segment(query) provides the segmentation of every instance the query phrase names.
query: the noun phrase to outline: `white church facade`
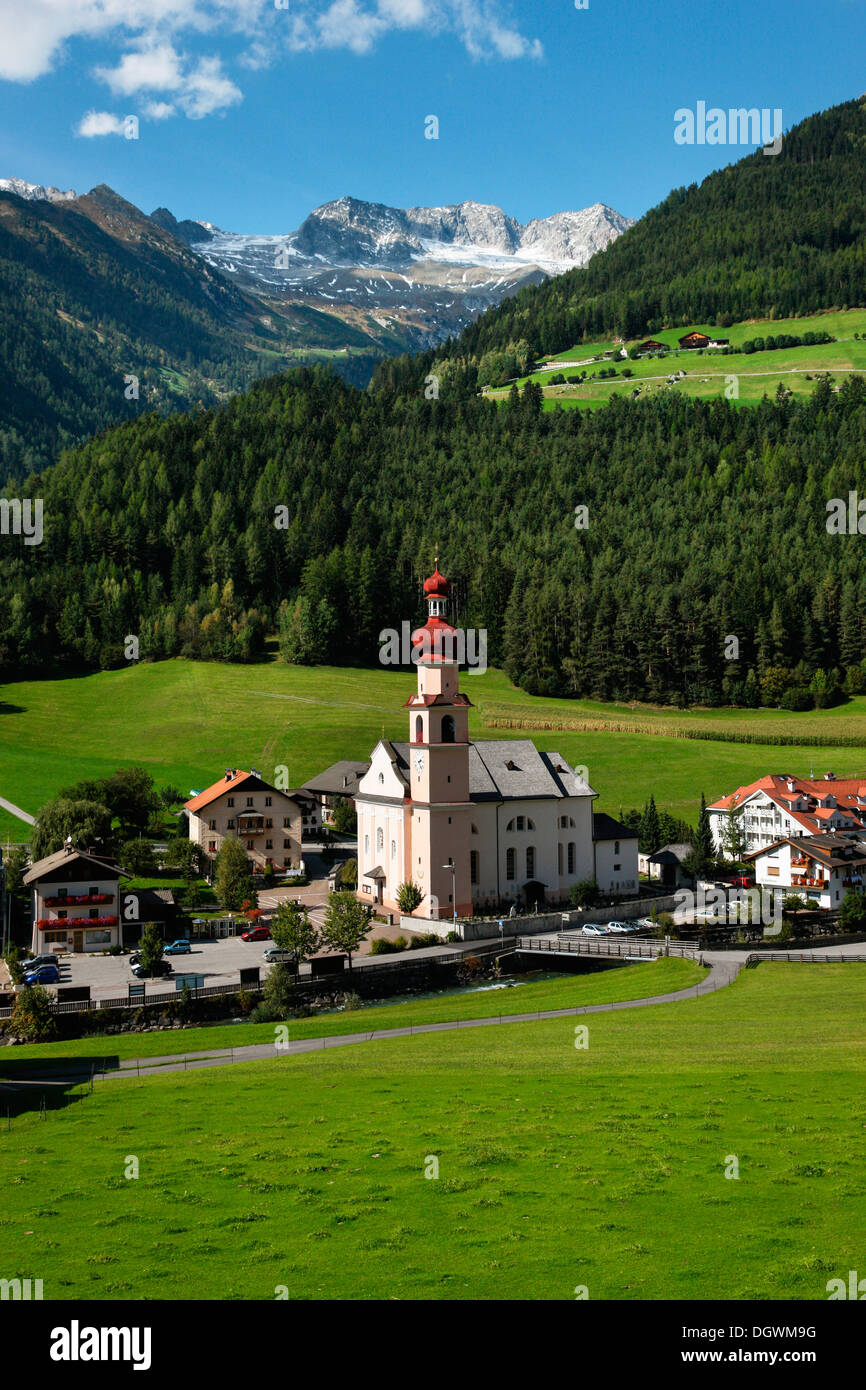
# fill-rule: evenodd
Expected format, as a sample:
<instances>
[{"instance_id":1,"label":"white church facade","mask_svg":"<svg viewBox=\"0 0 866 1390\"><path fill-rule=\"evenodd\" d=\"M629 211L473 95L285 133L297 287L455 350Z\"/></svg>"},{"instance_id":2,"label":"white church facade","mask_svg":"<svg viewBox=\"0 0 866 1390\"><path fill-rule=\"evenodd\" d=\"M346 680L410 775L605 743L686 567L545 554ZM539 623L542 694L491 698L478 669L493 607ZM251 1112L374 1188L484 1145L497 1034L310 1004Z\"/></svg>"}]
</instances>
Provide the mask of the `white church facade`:
<instances>
[{"instance_id":1,"label":"white church facade","mask_svg":"<svg viewBox=\"0 0 866 1390\"><path fill-rule=\"evenodd\" d=\"M594 839L593 789L557 752L540 752L530 740L469 740L468 729L469 698L459 689L456 630L446 619L449 585L437 568L424 586L429 612L427 623L412 634L418 677L417 692L408 699L409 738L405 743L381 739L372 753L369 769L359 782L355 798L358 824L358 897L397 912L399 886L411 882L425 895L416 912L419 917L446 919L480 913L509 901L530 906L567 900L569 888L580 880L596 878L604 892L637 889L637 841L633 834L606 816L603 845Z\"/></svg>"}]
</instances>

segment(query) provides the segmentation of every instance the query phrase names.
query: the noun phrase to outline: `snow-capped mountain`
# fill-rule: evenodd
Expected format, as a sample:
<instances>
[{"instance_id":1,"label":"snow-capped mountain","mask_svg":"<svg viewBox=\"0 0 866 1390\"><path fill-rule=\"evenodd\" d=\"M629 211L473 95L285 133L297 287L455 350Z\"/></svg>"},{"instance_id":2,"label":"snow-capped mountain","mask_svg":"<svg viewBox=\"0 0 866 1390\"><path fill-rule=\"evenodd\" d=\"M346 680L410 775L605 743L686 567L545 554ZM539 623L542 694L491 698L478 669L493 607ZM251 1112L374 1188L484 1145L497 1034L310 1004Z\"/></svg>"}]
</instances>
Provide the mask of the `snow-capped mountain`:
<instances>
[{"instance_id":1,"label":"snow-capped mountain","mask_svg":"<svg viewBox=\"0 0 866 1390\"><path fill-rule=\"evenodd\" d=\"M182 223L184 230L207 225L200 238L187 230L191 247L236 282L274 297L320 302L323 308L353 306L372 315L381 326L400 324L422 343L434 343L458 331L480 312L530 283L583 264L633 223L603 203L522 224L498 207L469 201L449 206L399 209L346 196L315 209L294 233L272 236L226 232L207 224Z\"/></svg>"},{"instance_id":2,"label":"snow-capped mountain","mask_svg":"<svg viewBox=\"0 0 866 1390\"><path fill-rule=\"evenodd\" d=\"M397 351L433 345L460 331L480 313L529 284L584 264L633 223L603 203L521 223L497 206L468 201L450 206L397 208L345 196L314 209L295 231L276 236L228 232L203 219L178 219L164 206L145 216L102 184L80 199L75 192L4 177L0 189L30 201L71 202L87 216L111 220L115 229L128 226L134 241L150 230L183 244L201 258L204 277L211 282L214 268L264 311L262 322L271 314L295 316L315 308L358 330L381 350ZM303 333L292 327L293 340L303 349Z\"/></svg>"},{"instance_id":3,"label":"snow-capped mountain","mask_svg":"<svg viewBox=\"0 0 866 1390\"><path fill-rule=\"evenodd\" d=\"M33 184L17 178L0 178L0 191L12 192L23 199L55 202L68 201L76 198L78 194L73 190L63 191L51 185L47 186Z\"/></svg>"}]
</instances>

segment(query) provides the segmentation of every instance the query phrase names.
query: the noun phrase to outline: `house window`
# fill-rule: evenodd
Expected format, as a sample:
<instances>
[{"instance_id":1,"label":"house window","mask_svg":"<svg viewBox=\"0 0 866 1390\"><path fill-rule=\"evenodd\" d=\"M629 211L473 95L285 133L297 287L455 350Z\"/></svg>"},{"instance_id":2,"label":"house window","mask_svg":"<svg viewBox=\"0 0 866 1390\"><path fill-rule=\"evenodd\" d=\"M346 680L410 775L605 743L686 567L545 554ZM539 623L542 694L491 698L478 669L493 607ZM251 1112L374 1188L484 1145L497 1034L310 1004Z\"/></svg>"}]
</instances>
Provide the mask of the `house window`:
<instances>
[{"instance_id":1,"label":"house window","mask_svg":"<svg viewBox=\"0 0 866 1390\"><path fill-rule=\"evenodd\" d=\"M291 819L288 817L283 817L283 828L286 829L290 828L291 824Z\"/></svg>"},{"instance_id":2,"label":"house window","mask_svg":"<svg viewBox=\"0 0 866 1390\"><path fill-rule=\"evenodd\" d=\"M479 881L479 856L478 852L474 850L470 852L470 876L472 885L477 885Z\"/></svg>"},{"instance_id":3,"label":"house window","mask_svg":"<svg viewBox=\"0 0 866 1390\"><path fill-rule=\"evenodd\" d=\"M560 842L557 847L558 855L558 874L561 876L563 872L563 846Z\"/></svg>"},{"instance_id":4,"label":"house window","mask_svg":"<svg viewBox=\"0 0 866 1390\"><path fill-rule=\"evenodd\" d=\"M513 847L507 850L506 859L506 880L513 881L515 877L515 851Z\"/></svg>"},{"instance_id":5,"label":"house window","mask_svg":"<svg viewBox=\"0 0 866 1390\"><path fill-rule=\"evenodd\" d=\"M269 829L273 827L273 822L272 818L267 818L265 822L265 827Z\"/></svg>"},{"instance_id":6,"label":"house window","mask_svg":"<svg viewBox=\"0 0 866 1390\"><path fill-rule=\"evenodd\" d=\"M234 807L235 803L234 797L229 797L227 800L227 807Z\"/></svg>"},{"instance_id":7,"label":"house window","mask_svg":"<svg viewBox=\"0 0 866 1390\"><path fill-rule=\"evenodd\" d=\"M516 820L516 827L517 831L523 831L525 826L525 818L522 816L518 816Z\"/></svg>"},{"instance_id":8,"label":"house window","mask_svg":"<svg viewBox=\"0 0 866 1390\"><path fill-rule=\"evenodd\" d=\"M63 909L58 911L58 920L64 921L67 920L68 914L67 909Z\"/></svg>"},{"instance_id":9,"label":"house window","mask_svg":"<svg viewBox=\"0 0 866 1390\"><path fill-rule=\"evenodd\" d=\"M283 844L283 849L291 849L291 839L284 839Z\"/></svg>"},{"instance_id":10,"label":"house window","mask_svg":"<svg viewBox=\"0 0 866 1390\"><path fill-rule=\"evenodd\" d=\"M529 846L526 850L526 874L527 878L534 878L535 872L535 850L533 846Z\"/></svg>"},{"instance_id":11,"label":"house window","mask_svg":"<svg viewBox=\"0 0 866 1390\"><path fill-rule=\"evenodd\" d=\"M216 830L216 821L212 819L209 823L209 828L212 832Z\"/></svg>"},{"instance_id":12,"label":"house window","mask_svg":"<svg viewBox=\"0 0 866 1390\"><path fill-rule=\"evenodd\" d=\"M567 871L569 875L573 874L575 871L575 846L574 842L569 842L567 852Z\"/></svg>"},{"instance_id":13,"label":"house window","mask_svg":"<svg viewBox=\"0 0 866 1390\"><path fill-rule=\"evenodd\" d=\"M471 834L478 835L478 830L476 824L471 824Z\"/></svg>"},{"instance_id":14,"label":"house window","mask_svg":"<svg viewBox=\"0 0 866 1390\"><path fill-rule=\"evenodd\" d=\"M265 847L267 849L273 849L273 840L267 839Z\"/></svg>"},{"instance_id":15,"label":"house window","mask_svg":"<svg viewBox=\"0 0 866 1390\"><path fill-rule=\"evenodd\" d=\"M235 820L232 818L227 821L227 829L235 829Z\"/></svg>"},{"instance_id":16,"label":"house window","mask_svg":"<svg viewBox=\"0 0 866 1390\"><path fill-rule=\"evenodd\" d=\"M254 798L250 796L246 798L246 804L247 808L252 808L254 805Z\"/></svg>"},{"instance_id":17,"label":"house window","mask_svg":"<svg viewBox=\"0 0 866 1390\"><path fill-rule=\"evenodd\" d=\"M89 910L89 919L93 920L98 918L99 914L99 908L94 908Z\"/></svg>"},{"instance_id":18,"label":"house window","mask_svg":"<svg viewBox=\"0 0 866 1390\"><path fill-rule=\"evenodd\" d=\"M620 853L620 842L617 840L614 845L614 852L616 856Z\"/></svg>"},{"instance_id":19,"label":"house window","mask_svg":"<svg viewBox=\"0 0 866 1390\"><path fill-rule=\"evenodd\" d=\"M95 896L99 894L99 888L96 886L90 886L88 892L90 896Z\"/></svg>"},{"instance_id":20,"label":"house window","mask_svg":"<svg viewBox=\"0 0 866 1390\"><path fill-rule=\"evenodd\" d=\"M209 841L208 846L208 852L213 853L216 851L216 846L215 841Z\"/></svg>"},{"instance_id":21,"label":"house window","mask_svg":"<svg viewBox=\"0 0 866 1390\"><path fill-rule=\"evenodd\" d=\"M269 796L265 796L265 806L269 808L272 804L272 798Z\"/></svg>"},{"instance_id":22,"label":"house window","mask_svg":"<svg viewBox=\"0 0 866 1390\"><path fill-rule=\"evenodd\" d=\"M384 775L381 771L378 775L378 781L379 785L384 785Z\"/></svg>"},{"instance_id":23,"label":"house window","mask_svg":"<svg viewBox=\"0 0 866 1390\"><path fill-rule=\"evenodd\" d=\"M567 816L560 816L559 821L559 828L567 828L567 824L568 820Z\"/></svg>"},{"instance_id":24,"label":"house window","mask_svg":"<svg viewBox=\"0 0 866 1390\"><path fill-rule=\"evenodd\" d=\"M250 839L251 840L247 840L246 845L247 850L251 851L254 850L254 841Z\"/></svg>"},{"instance_id":25,"label":"house window","mask_svg":"<svg viewBox=\"0 0 866 1390\"><path fill-rule=\"evenodd\" d=\"M614 862L613 868L615 872L620 870L621 868L621 864L615 863Z\"/></svg>"}]
</instances>

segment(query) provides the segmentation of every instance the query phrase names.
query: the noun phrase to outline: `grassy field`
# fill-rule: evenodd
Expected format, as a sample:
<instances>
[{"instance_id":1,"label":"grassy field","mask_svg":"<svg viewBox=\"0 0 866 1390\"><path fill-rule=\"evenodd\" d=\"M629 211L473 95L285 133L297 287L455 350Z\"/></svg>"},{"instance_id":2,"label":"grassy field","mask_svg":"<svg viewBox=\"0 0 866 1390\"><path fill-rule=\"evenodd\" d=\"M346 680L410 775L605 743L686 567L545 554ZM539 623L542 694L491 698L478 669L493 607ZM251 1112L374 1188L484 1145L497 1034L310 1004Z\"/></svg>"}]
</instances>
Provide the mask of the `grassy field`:
<instances>
[{"instance_id":1,"label":"grassy field","mask_svg":"<svg viewBox=\"0 0 866 1390\"><path fill-rule=\"evenodd\" d=\"M279 665L233 666L172 660L69 679L23 682L0 686L0 795L31 814L64 785L136 762L148 767L159 785L173 782L185 794L218 778L226 766L255 767L272 780L277 766L286 765L291 785L298 785L337 759L366 758L380 736L405 740L408 720L401 705L415 685L415 670L314 668ZM710 800L773 769L801 775L832 769L840 776L866 774L866 697L854 698L841 709L795 714L773 711L683 711L531 697L513 687L501 671L490 670L462 681L473 702L469 725L473 738L529 738L588 768L590 781L599 792L598 806L612 813L644 803L652 791L658 804L693 821L702 790ZM27 826L0 808L0 841L26 839ZM681 735L703 730L722 736L722 741L695 742ZM741 733L767 735L767 744L729 742ZM800 746L773 746L770 740L799 739ZM491 720L511 720L517 728L491 726ZM863 748L842 744L858 739Z\"/></svg>"},{"instance_id":2,"label":"grassy field","mask_svg":"<svg viewBox=\"0 0 866 1390\"><path fill-rule=\"evenodd\" d=\"M736 377L737 399L743 404L755 404L766 394L773 396L780 382L796 395L807 395L813 388L816 373L831 372L837 379L849 372L866 372L866 341L855 340L854 333L866 334L866 310L861 309L810 316L802 319L748 321L722 329L703 324L664 330L651 336L671 349L664 362L653 356L615 364L618 377L603 381L590 378L611 362L592 362L592 358L614 348L613 340L580 345L549 359L532 377L545 389L544 409L584 407L595 408L607 402L613 393L630 393L638 387L643 397L674 389L690 397L706 398L732 391L729 378ZM728 338L733 348L757 337L825 331L837 339L835 343L751 354L683 351L678 348L678 338L691 329ZM583 362L590 379L585 384L548 385L566 362ZM674 387L667 385L667 378L682 369L687 373ZM492 398L506 398L509 387L491 394ZM631 378L621 376L626 367L631 371Z\"/></svg>"},{"instance_id":3,"label":"grassy field","mask_svg":"<svg viewBox=\"0 0 866 1390\"><path fill-rule=\"evenodd\" d=\"M763 964L726 988L694 1001L590 1017L588 1048L575 1048L573 1019L416 1037L195 1073L105 1082L71 1091L64 1107L20 1117L0 1133L0 1180L7 1195L1 1219L5 1277L42 1277L47 1298L271 1299L284 1288L291 1299L573 1299L582 1286L592 1300L680 1299L825 1299L827 1280L863 1267L866 1059L866 966L837 964L809 966Z\"/></svg>"},{"instance_id":4,"label":"grassy field","mask_svg":"<svg viewBox=\"0 0 866 1390\"><path fill-rule=\"evenodd\" d=\"M511 988L449 993L397 1003L370 1003L360 1009L289 1021L289 1038L296 1040L473 1018L485 1018L638 999L689 988L702 980L708 971L691 960L670 957L583 975L562 974L554 978L531 978ZM273 1042L276 1032L273 1024L222 1024L214 1026L168 1032L88 1037L72 1041L20 1046L2 1059L0 1072L8 1077L19 1073L19 1064L37 1062L56 1067L58 1059L93 1058L111 1064L112 1059L158 1056L190 1051L216 1052L235 1046Z\"/></svg>"}]
</instances>

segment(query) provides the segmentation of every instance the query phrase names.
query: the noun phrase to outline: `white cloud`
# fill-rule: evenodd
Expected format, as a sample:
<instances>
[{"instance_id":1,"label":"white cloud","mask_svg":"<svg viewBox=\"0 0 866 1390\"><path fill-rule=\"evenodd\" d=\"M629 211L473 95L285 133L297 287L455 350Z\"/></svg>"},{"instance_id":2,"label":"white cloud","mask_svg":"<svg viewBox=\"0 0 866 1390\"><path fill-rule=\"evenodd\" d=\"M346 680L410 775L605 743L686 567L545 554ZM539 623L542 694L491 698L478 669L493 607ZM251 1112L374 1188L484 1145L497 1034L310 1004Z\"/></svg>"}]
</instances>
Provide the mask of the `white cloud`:
<instances>
[{"instance_id":1,"label":"white cloud","mask_svg":"<svg viewBox=\"0 0 866 1390\"><path fill-rule=\"evenodd\" d=\"M277 9L273 0L127 0L0 0L0 80L27 82L48 73L67 59L70 40L119 41L129 48L116 66L97 69L118 96L146 91L169 92L180 39L195 34L245 36L249 46L238 62L247 68L264 67L286 49L297 51L344 48L361 55L370 52L389 32L411 30L432 34L454 33L473 57L512 59L542 56L539 40L526 38L507 16L514 0L290 0L287 9ZM208 114L239 101L240 93L214 57L204 59L189 73L188 114Z\"/></svg>"},{"instance_id":2,"label":"white cloud","mask_svg":"<svg viewBox=\"0 0 866 1390\"><path fill-rule=\"evenodd\" d=\"M143 90L175 91L181 84L182 80L180 57L171 45L165 43L124 54L116 68L96 67L95 74L107 84L115 95L131 96Z\"/></svg>"},{"instance_id":3,"label":"white cloud","mask_svg":"<svg viewBox=\"0 0 866 1390\"><path fill-rule=\"evenodd\" d=\"M163 101L150 101L143 104L141 109L144 116L151 120L158 121L166 119L176 114L178 109L171 103Z\"/></svg>"},{"instance_id":4,"label":"white cloud","mask_svg":"<svg viewBox=\"0 0 866 1390\"><path fill-rule=\"evenodd\" d=\"M221 60L217 57L201 58L195 69L186 75L178 99L189 118L198 119L222 110L242 100L242 92L222 71Z\"/></svg>"},{"instance_id":5,"label":"white cloud","mask_svg":"<svg viewBox=\"0 0 866 1390\"><path fill-rule=\"evenodd\" d=\"M130 98L149 92L156 92L172 98L171 102L164 100L148 100L142 107L142 114L160 120L177 113L178 107L192 119L198 119L225 109L243 99L241 91L223 71L219 56L202 57L191 65L168 42L157 45L145 45L134 51L124 54L115 68L98 67L95 74L107 84L114 94Z\"/></svg>"},{"instance_id":6,"label":"white cloud","mask_svg":"<svg viewBox=\"0 0 866 1390\"><path fill-rule=\"evenodd\" d=\"M76 132L79 136L94 137L112 134L123 135L125 130L124 120L111 112L91 110L81 119Z\"/></svg>"}]
</instances>

